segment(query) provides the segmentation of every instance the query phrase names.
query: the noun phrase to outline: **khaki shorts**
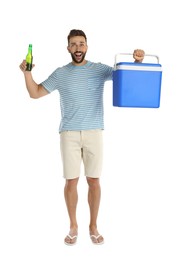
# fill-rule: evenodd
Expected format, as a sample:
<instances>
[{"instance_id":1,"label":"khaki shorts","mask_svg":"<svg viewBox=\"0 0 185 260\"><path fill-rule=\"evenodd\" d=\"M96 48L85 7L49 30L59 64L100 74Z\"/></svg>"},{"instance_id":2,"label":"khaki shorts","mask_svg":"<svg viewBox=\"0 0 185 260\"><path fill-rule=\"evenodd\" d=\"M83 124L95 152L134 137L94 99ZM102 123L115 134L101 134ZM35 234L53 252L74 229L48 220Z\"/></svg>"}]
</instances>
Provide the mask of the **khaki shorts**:
<instances>
[{"instance_id":1,"label":"khaki shorts","mask_svg":"<svg viewBox=\"0 0 185 260\"><path fill-rule=\"evenodd\" d=\"M101 174L102 169L103 141L102 130L99 129L95 130L71 131L63 131L60 135L61 153L63 165L63 172L64 178L68 179L72 179L80 177L80 173L81 161L84 165L84 172L85 176L95 178L99 178Z\"/></svg>"}]
</instances>

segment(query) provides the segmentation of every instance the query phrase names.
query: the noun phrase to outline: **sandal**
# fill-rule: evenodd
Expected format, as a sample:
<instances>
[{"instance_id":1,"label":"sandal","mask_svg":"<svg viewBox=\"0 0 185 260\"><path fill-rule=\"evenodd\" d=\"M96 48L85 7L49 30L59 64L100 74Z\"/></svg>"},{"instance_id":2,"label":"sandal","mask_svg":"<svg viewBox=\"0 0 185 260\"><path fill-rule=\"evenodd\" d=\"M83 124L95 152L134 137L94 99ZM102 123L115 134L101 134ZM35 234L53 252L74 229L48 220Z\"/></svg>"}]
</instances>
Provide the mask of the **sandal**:
<instances>
[{"instance_id":1,"label":"sandal","mask_svg":"<svg viewBox=\"0 0 185 260\"><path fill-rule=\"evenodd\" d=\"M79 236L76 235L72 236L69 234L68 234L65 239L68 238L70 238L70 242L68 242L64 240L64 243L67 245L71 246L75 245L77 241L77 237ZM71 240L74 240L74 242L71 242Z\"/></svg>"},{"instance_id":2,"label":"sandal","mask_svg":"<svg viewBox=\"0 0 185 260\"><path fill-rule=\"evenodd\" d=\"M95 236L97 235L90 235L91 240L94 245L100 245L104 244L104 239L100 242L98 242L98 238L103 236L99 234L100 235ZM96 239L97 242L93 241Z\"/></svg>"}]
</instances>

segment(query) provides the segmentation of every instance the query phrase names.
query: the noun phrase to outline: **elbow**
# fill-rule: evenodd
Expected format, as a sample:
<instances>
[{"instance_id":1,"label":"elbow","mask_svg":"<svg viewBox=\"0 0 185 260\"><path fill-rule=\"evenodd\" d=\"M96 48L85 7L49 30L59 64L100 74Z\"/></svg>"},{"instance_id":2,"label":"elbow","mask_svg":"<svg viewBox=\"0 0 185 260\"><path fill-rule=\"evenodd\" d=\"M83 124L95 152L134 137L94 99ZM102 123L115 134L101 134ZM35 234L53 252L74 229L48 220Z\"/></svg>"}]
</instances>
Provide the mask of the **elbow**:
<instances>
[{"instance_id":1,"label":"elbow","mask_svg":"<svg viewBox=\"0 0 185 260\"><path fill-rule=\"evenodd\" d=\"M29 94L30 98L33 99L38 99L40 97L37 95L33 94Z\"/></svg>"}]
</instances>

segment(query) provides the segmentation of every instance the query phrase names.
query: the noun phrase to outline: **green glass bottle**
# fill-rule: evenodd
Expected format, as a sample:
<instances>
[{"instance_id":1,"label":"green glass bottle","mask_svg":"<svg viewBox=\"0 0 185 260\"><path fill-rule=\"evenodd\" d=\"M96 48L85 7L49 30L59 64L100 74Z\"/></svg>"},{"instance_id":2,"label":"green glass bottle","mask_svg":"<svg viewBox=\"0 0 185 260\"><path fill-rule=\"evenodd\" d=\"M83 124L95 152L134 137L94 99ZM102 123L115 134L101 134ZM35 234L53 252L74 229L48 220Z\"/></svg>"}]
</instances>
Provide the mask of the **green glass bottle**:
<instances>
[{"instance_id":1,"label":"green glass bottle","mask_svg":"<svg viewBox=\"0 0 185 260\"><path fill-rule=\"evenodd\" d=\"M29 44L28 51L28 52L26 56L26 61L27 65L26 69L27 71L31 71L32 69L33 56L32 55L32 44Z\"/></svg>"}]
</instances>

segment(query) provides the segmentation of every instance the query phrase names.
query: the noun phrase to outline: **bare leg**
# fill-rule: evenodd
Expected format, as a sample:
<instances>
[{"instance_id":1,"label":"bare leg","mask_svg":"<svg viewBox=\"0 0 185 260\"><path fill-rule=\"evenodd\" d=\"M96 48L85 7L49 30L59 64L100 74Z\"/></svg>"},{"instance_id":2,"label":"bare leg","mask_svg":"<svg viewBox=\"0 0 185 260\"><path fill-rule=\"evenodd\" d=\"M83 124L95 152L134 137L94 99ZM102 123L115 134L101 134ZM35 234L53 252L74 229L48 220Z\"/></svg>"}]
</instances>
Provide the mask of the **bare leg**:
<instances>
[{"instance_id":1,"label":"bare leg","mask_svg":"<svg viewBox=\"0 0 185 260\"><path fill-rule=\"evenodd\" d=\"M91 178L87 177L87 182L89 186L88 197L88 201L90 209L90 222L89 229L90 235L93 235L93 237L91 237L93 243L102 243L104 239L102 238L104 237L100 236L97 228L97 220L99 208L101 195L101 189L100 185L99 178ZM95 237L99 236L98 238Z\"/></svg>"},{"instance_id":2,"label":"bare leg","mask_svg":"<svg viewBox=\"0 0 185 260\"><path fill-rule=\"evenodd\" d=\"M74 244L76 241L77 237L71 238L69 237L77 236L78 232L78 228L76 216L76 211L78 199L77 186L79 178L75 178L77 179L72 179L66 180L66 183L64 189L64 194L67 208L69 216L70 222L70 230L69 235L71 236L66 236L65 241L68 244Z\"/></svg>"}]
</instances>

